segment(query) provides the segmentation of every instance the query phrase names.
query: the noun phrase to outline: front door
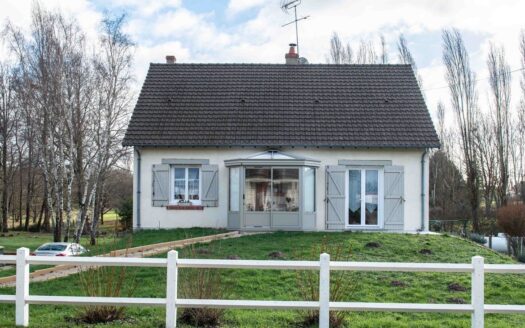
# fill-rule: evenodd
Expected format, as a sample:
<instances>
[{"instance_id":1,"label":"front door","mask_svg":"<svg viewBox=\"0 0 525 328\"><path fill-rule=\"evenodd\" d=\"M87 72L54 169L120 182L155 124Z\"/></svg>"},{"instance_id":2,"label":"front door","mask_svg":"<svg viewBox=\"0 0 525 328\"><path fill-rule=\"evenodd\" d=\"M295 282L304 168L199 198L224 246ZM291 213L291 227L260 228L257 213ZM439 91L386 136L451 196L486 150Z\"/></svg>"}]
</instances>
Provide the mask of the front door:
<instances>
[{"instance_id":1,"label":"front door","mask_svg":"<svg viewBox=\"0 0 525 328\"><path fill-rule=\"evenodd\" d=\"M246 228L261 229L297 229L300 225L300 216L299 207L300 203L299 182L299 168L264 167L245 168L244 205L244 224Z\"/></svg>"},{"instance_id":2,"label":"front door","mask_svg":"<svg viewBox=\"0 0 525 328\"><path fill-rule=\"evenodd\" d=\"M255 168L245 168L245 175L244 198L244 225L248 228L252 228L269 229L271 224L271 209L272 205L271 194L271 168L267 167L259 167Z\"/></svg>"}]
</instances>

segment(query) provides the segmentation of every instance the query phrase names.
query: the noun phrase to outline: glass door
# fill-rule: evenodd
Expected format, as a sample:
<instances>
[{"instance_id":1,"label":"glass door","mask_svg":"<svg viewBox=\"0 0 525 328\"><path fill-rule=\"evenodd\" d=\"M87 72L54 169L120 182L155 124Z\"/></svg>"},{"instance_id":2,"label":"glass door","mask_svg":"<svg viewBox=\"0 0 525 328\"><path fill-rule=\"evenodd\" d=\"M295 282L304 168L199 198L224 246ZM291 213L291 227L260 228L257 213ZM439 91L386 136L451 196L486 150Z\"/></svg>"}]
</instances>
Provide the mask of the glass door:
<instances>
[{"instance_id":1,"label":"glass door","mask_svg":"<svg viewBox=\"0 0 525 328\"><path fill-rule=\"evenodd\" d=\"M245 226L249 227L260 228L274 227L277 229L291 227L297 228L300 223L299 205L300 201L299 184L299 168L284 168L258 167L258 168L245 168L244 207Z\"/></svg>"},{"instance_id":2,"label":"glass door","mask_svg":"<svg viewBox=\"0 0 525 328\"><path fill-rule=\"evenodd\" d=\"M368 226L377 227L381 225L382 199L382 170L378 169L372 169L364 168L362 169L349 169L348 174L347 192L348 198L348 209L347 226L352 227L360 226L364 227Z\"/></svg>"},{"instance_id":3,"label":"glass door","mask_svg":"<svg viewBox=\"0 0 525 328\"><path fill-rule=\"evenodd\" d=\"M272 201L271 198L271 168L263 167L259 168L245 168L245 175L244 198L244 206L245 220L244 224L246 227L263 228L268 228L270 225Z\"/></svg>"}]
</instances>

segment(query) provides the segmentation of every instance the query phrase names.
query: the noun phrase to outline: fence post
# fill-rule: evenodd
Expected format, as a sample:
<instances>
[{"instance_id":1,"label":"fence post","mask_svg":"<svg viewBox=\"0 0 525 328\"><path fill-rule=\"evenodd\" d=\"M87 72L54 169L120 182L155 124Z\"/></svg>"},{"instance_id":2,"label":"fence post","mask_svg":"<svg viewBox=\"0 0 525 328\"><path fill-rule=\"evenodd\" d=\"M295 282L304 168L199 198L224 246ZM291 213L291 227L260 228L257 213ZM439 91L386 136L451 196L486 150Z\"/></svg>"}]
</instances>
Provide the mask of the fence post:
<instances>
[{"instance_id":1,"label":"fence post","mask_svg":"<svg viewBox=\"0 0 525 328\"><path fill-rule=\"evenodd\" d=\"M29 264L27 263L27 259L30 253L28 248L18 248L16 258L16 298L15 302L16 310L16 325L19 326L27 327L29 323L29 306L27 302L27 299L29 295Z\"/></svg>"},{"instance_id":2,"label":"fence post","mask_svg":"<svg viewBox=\"0 0 525 328\"><path fill-rule=\"evenodd\" d=\"M167 260L167 264L166 303L166 328L176 328L177 312L177 289L178 271L177 264L178 256L178 252L174 250L168 252Z\"/></svg>"},{"instance_id":3,"label":"fence post","mask_svg":"<svg viewBox=\"0 0 525 328\"><path fill-rule=\"evenodd\" d=\"M320 265L319 288L319 328L329 328L329 312L330 290L330 255L325 253L320 255Z\"/></svg>"},{"instance_id":4,"label":"fence post","mask_svg":"<svg viewBox=\"0 0 525 328\"><path fill-rule=\"evenodd\" d=\"M472 288L471 301L473 307L472 320L472 328L484 328L484 258L480 256L473 256L472 259L473 270L472 275L471 290Z\"/></svg>"}]
</instances>

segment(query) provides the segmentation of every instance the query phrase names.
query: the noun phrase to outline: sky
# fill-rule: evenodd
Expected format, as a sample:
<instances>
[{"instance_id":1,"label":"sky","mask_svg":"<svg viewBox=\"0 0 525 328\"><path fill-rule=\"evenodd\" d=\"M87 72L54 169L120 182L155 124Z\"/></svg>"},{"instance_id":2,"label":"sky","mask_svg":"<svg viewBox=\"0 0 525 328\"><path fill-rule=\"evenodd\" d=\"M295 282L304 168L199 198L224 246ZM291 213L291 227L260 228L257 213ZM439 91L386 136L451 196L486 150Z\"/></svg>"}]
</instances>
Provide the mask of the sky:
<instances>
[{"instance_id":1,"label":"sky","mask_svg":"<svg viewBox=\"0 0 525 328\"><path fill-rule=\"evenodd\" d=\"M480 107L487 109L490 101L486 60L490 41L505 48L508 62L512 70L521 68L519 49L519 33L524 27L525 0L303 0L298 9L298 16L310 16L299 23L300 56L307 58L310 63L326 63L330 37L336 31L344 42L350 42L356 51L360 40L372 40L379 51L379 38L381 34L386 38L390 62L398 63L396 43L400 32L405 35L423 81L423 90L429 109L434 118L437 103L441 99L447 108L446 115L448 120L453 120L442 61L441 34L443 29L454 27L460 30L464 38L473 68L479 80L478 85ZM136 43L135 62L136 87L140 89L150 62L165 62L165 55L175 55L178 63L218 62L237 63L284 63L284 55L288 48L288 44L295 41L295 31L293 25L281 26L292 20L293 14L281 11L280 0L56 0L46 0L41 2L47 9L58 9L78 22L87 34L88 38L95 39L101 20L105 13L127 15L125 30ZM31 0L2 0L0 6L0 23L8 19L25 30L29 29ZM519 84L521 71L512 74L513 80L512 106L516 107L520 97ZM0 47L0 59L6 56L6 51Z\"/></svg>"}]
</instances>

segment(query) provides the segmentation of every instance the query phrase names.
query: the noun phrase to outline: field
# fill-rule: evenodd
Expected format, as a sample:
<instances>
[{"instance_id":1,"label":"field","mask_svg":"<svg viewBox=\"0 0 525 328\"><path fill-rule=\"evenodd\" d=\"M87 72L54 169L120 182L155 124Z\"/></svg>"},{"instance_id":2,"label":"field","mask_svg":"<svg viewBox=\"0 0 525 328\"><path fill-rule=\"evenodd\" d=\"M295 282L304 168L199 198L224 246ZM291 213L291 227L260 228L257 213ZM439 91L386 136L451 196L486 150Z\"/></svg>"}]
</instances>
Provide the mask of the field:
<instances>
[{"instance_id":1,"label":"field","mask_svg":"<svg viewBox=\"0 0 525 328\"><path fill-rule=\"evenodd\" d=\"M369 233L279 233L264 234L219 241L197 247L206 248L199 257L210 258L224 258L234 255L244 259L268 259L269 253L278 251L283 253L283 259L302 259L317 260L317 256L312 256L312 248L324 242L334 245L342 245L351 260L362 261L431 262L469 263L473 255L484 255L486 263L515 263L512 259L479 246L471 242L448 236ZM470 276L466 274L424 273L377 273L357 272L349 274L348 283L354 285L354 291L344 299L348 301L379 302L453 303L470 302ZM236 299L281 300L302 300L297 285L297 273L291 271L263 270L218 270L227 289L226 298ZM356 312L346 314L346 326L351 327L470 327L470 316L451 314L416 314ZM297 311L227 310L222 327L301 327L301 313ZM501 304L525 304L525 277L517 275L504 275L486 274L486 303ZM133 268L128 271L128 286L136 286L134 297L165 297L165 269L143 268ZM74 320L79 310L72 307L31 305L30 322L35 327L84 327ZM125 320L108 324L88 327L162 327L164 323L164 310L160 308L128 308ZM76 275L52 281L31 284L31 293L38 295L84 295ZM525 327L525 315L486 315L486 327ZM9 327L14 324L14 305L0 305L0 327ZM169 232L155 232L139 238L145 240ZM0 294L14 294L14 288L0 289ZM462 291L456 291L449 288L452 283L467 289ZM364 246L370 241L377 242L379 247L373 248ZM189 250L181 250L179 257L190 257ZM181 269L181 282L188 272Z\"/></svg>"}]
</instances>

